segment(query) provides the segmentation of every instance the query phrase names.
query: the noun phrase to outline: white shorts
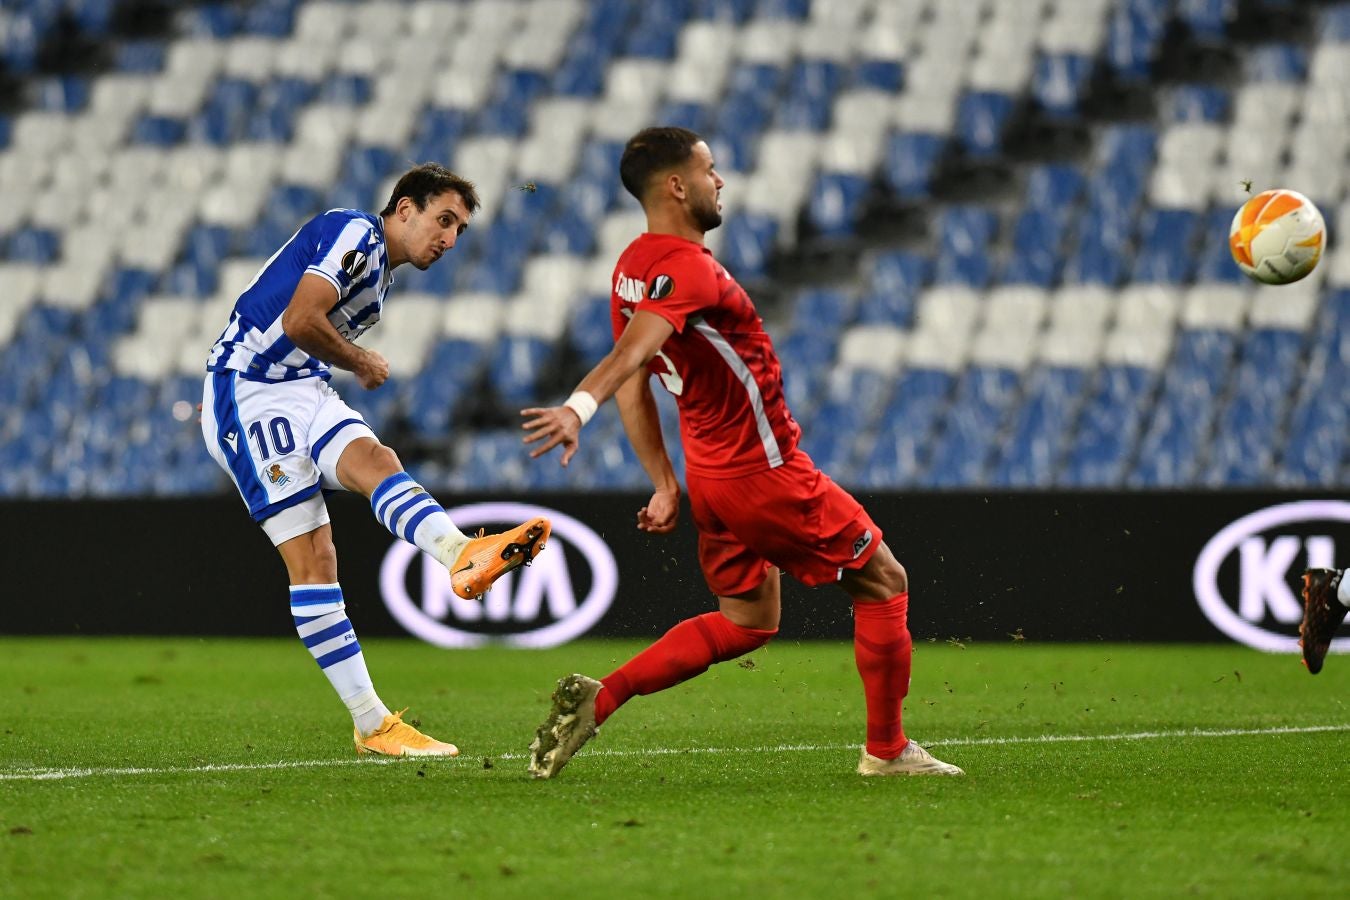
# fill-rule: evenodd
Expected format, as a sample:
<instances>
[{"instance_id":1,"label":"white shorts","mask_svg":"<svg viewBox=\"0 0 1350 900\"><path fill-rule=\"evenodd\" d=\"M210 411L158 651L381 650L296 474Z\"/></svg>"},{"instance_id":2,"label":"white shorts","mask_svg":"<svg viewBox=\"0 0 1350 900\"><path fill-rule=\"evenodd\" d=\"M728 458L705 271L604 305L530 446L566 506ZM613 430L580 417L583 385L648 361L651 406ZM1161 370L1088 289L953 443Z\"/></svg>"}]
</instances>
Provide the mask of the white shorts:
<instances>
[{"instance_id":1,"label":"white shorts","mask_svg":"<svg viewBox=\"0 0 1350 900\"><path fill-rule=\"evenodd\" d=\"M321 490L344 490L336 475L337 460L353 440L376 437L359 413L349 407L323 379L315 377L275 383L249 381L232 372L209 372L204 382L201 425L208 452L231 477L254 518L276 544L318 528L329 521Z\"/></svg>"}]
</instances>

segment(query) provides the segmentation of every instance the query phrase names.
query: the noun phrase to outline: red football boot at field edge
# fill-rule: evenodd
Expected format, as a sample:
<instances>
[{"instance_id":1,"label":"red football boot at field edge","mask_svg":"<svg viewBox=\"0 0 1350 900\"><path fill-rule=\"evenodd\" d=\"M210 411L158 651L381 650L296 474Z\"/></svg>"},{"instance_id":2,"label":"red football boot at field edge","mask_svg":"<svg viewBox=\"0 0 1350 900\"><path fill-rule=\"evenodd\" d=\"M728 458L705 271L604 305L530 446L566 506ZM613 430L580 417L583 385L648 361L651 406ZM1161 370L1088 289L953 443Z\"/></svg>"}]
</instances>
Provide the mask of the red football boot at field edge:
<instances>
[{"instance_id":1,"label":"red football boot at field edge","mask_svg":"<svg viewBox=\"0 0 1350 900\"><path fill-rule=\"evenodd\" d=\"M1300 644L1305 665L1311 674L1319 674L1335 633L1350 610L1340 602L1337 593L1345 570L1314 568L1304 571L1302 593L1305 608L1300 630Z\"/></svg>"}]
</instances>

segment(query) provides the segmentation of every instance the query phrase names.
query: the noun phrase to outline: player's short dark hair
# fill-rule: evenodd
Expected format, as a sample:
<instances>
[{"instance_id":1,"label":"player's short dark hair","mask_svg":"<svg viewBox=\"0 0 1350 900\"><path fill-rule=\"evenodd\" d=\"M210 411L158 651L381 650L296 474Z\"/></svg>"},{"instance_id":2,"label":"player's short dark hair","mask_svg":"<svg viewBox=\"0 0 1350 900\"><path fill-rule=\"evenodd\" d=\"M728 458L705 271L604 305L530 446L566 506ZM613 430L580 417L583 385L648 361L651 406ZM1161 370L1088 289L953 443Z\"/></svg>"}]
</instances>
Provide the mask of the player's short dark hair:
<instances>
[{"instance_id":1,"label":"player's short dark hair","mask_svg":"<svg viewBox=\"0 0 1350 900\"><path fill-rule=\"evenodd\" d=\"M627 191L641 201L653 175L681 165L692 156L694 145L703 140L696 132L680 127L649 127L637 133L627 142L620 163L620 177Z\"/></svg>"},{"instance_id":2,"label":"player's short dark hair","mask_svg":"<svg viewBox=\"0 0 1350 900\"><path fill-rule=\"evenodd\" d=\"M470 181L456 174L438 163L428 162L414 167L401 176L393 189L389 200L381 215L392 215L403 196L412 199L418 210L425 210L431 198L452 190L459 194L470 214L475 212L480 204L475 185Z\"/></svg>"}]
</instances>

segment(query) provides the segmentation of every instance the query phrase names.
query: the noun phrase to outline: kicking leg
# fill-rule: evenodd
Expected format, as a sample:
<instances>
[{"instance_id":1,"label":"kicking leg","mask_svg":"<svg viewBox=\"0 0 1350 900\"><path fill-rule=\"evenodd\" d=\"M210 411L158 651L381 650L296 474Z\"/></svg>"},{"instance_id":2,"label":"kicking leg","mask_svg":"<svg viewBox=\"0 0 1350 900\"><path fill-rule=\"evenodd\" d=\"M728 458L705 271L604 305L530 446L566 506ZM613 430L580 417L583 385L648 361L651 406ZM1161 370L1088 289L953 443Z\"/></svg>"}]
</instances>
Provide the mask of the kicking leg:
<instances>
[{"instance_id":1,"label":"kicking leg","mask_svg":"<svg viewBox=\"0 0 1350 900\"><path fill-rule=\"evenodd\" d=\"M344 487L369 498L375 516L393 535L417 546L450 570L453 590L461 597L469 598L481 595L502 575L522 565L528 565L544 547L551 530L549 520L538 516L504 533L469 538L453 522L436 499L404 471L395 452L369 436L349 442L332 465L331 478ZM327 479L331 475L323 457L319 461Z\"/></svg>"}]
</instances>

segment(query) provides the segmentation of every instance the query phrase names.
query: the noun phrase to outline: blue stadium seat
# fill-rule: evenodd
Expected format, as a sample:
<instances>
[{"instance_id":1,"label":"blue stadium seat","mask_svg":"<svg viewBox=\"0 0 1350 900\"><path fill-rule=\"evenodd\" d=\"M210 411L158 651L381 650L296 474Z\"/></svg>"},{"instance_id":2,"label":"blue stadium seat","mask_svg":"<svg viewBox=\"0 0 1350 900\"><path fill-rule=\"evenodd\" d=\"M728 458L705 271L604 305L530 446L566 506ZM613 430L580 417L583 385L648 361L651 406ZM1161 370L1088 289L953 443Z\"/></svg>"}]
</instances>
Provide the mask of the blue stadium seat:
<instances>
[{"instance_id":1,"label":"blue stadium seat","mask_svg":"<svg viewBox=\"0 0 1350 900\"><path fill-rule=\"evenodd\" d=\"M1282 329L1262 328L1248 333L1242 343L1230 395L1219 417L1207 483L1217 486L1255 485L1270 480L1275 462L1274 438L1289 406L1299 372L1299 357L1303 347L1303 335Z\"/></svg>"},{"instance_id":2,"label":"blue stadium seat","mask_svg":"<svg viewBox=\"0 0 1350 900\"><path fill-rule=\"evenodd\" d=\"M1192 483L1198 473L1202 454L1217 413L1217 400L1226 385L1236 342L1232 333L1211 329L1182 331L1179 335L1171 364L1164 374L1161 392L1154 405L1139 450L1139 457L1129 479L1129 484L1146 487L1177 487Z\"/></svg>"},{"instance_id":3,"label":"blue stadium seat","mask_svg":"<svg viewBox=\"0 0 1350 900\"><path fill-rule=\"evenodd\" d=\"M1350 387L1350 380L1343 377L1334 383L1329 382L1319 389L1308 394L1305 400L1295 407L1290 420L1288 442L1280 463L1281 484L1289 486L1334 488L1343 483L1340 474L1350 453L1350 424L1343 399Z\"/></svg>"},{"instance_id":4,"label":"blue stadium seat","mask_svg":"<svg viewBox=\"0 0 1350 900\"><path fill-rule=\"evenodd\" d=\"M596 236L594 221L584 218L580 211L570 206L564 205L560 211L546 217L538 235L535 247L536 252L554 254L563 253L585 258L590 256L596 248Z\"/></svg>"},{"instance_id":5,"label":"blue stadium seat","mask_svg":"<svg viewBox=\"0 0 1350 900\"><path fill-rule=\"evenodd\" d=\"M1202 41L1217 42L1222 41L1225 36L1228 25L1235 17L1237 12L1237 0L1178 0L1177 16L1195 38Z\"/></svg>"},{"instance_id":6,"label":"blue stadium seat","mask_svg":"<svg viewBox=\"0 0 1350 900\"><path fill-rule=\"evenodd\" d=\"M1065 219L1063 215L1035 209L1027 209L1018 218L1014 226L1012 247L1003 269L1001 280L1005 283L1024 283L1048 288L1057 282L1062 266L1062 247L1065 229Z\"/></svg>"},{"instance_id":7,"label":"blue stadium seat","mask_svg":"<svg viewBox=\"0 0 1350 900\"><path fill-rule=\"evenodd\" d=\"M1141 80L1149 76L1167 26L1167 7L1153 0L1135 0L1117 6L1111 16L1105 46L1106 61L1117 76L1126 80Z\"/></svg>"},{"instance_id":8,"label":"blue stadium seat","mask_svg":"<svg viewBox=\"0 0 1350 900\"><path fill-rule=\"evenodd\" d=\"M1005 487L1049 487L1053 485L1068 445L1070 429L1089 378L1088 373L1076 368L1047 367L1038 370L1030 377L1024 400L1012 414L1011 439L1006 442L991 474L991 483Z\"/></svg>"},{"instance_id":9,"label":"blue stadium seat","mask_svg":"<svg viewBox=\"0 0 1350 900\"><path fill-rule=\"evenodd\" d=\"M821 131L829 126L832 115L833 100L842 82L845 73L838 64L825 60L803 60L794 64L790 70L784 96L778 107L777 125L781 128L791 130L801 129Z\"/></svg>"},{"instance_id":10,"label":"blue stadium seat","mask_svg":"<svg viewBox=\"0 0 1350 900\"><path fill-rule=\"evenodd\" d=\"M935 171L946 145L946 139L937 135L917 133L894 134L887 142L884 166L884 174L886 182L899 199L921 199L929 197Z\"/></svg>"},{"instance_id":11,"label":"blue stadium seat","mask_svg":"<svg viewBox=\"0 0 1350 900\"><path fill-rule=\"evenodd\" d=\"M451 432L456 408L475 388L485 364L486 350L480 343L452 339L440 342L432 351L421 372L405 385L401 400L411 432L423 440L432 441L445 438Z\"/></svg>"},{"instance_id":12,"label":"blue stadium seat","mask_svg":"<svg viewBox=\"0 0 1350 900\"><path fill-rule=\"evenodd\" d=\"M669 60L675 57L679 30L687 11L674 4L662 3L644 3L638 20L629 32L623 47L623 56Z\"/></svg>"},{"instance_id":13,"label":"blue stadium seat","mask_svg":"<svg viewBox=\"0 0 1350 900\"><path fill-rule=\"evenodd\" d=\"M935 370L911 369L902 376L882 417L876 441L856 477L862 487L890 487L914 484L930 459L929 438L947 405L955 380L951 373Z\"/></svg>"},{"instance_id":14,"label":"blue stadium seat","mask_svg":"<svg viewBox=\"0 0 1350 900\"><path fill-rule=\"evenodd\" d=\"M1031 91L1033 97L1043 111L1053 116L1071 118L1076 116L1082 98L1085 93L1095 65L1093 58L1072 53L1042 55L1037 61L1032 80Z\"/></svg>"},{"instance_id":15,"label":"blue stadium seat","mask_svg":"<svg viewBox=\"0 0 1350 900\"><path fill-rule=\"evenodd\" d=\"M811 0L757 0L755 7L755 15L762 18L805 19L810 13Z\"/></svg>"},{"instance_id":16,"label":"blue stadium seat","mask_svg":"<svg viewBox=\"0 0 1350 900\"><path fill-rule=\"evenodd\" d=\"M1195 253L1194 245L1201 222L1201 215L1185 209L1151 209L1143 215L1132 277L1136 281L1178 284L1190 279L1194 265Z\"/></svg>"},{"instance_id":17,"label":"blue stadium seat","mask_svg":"<svg viewBox=\"0 0 1350 900\"><path fill-rule=\"evenodd\" d=\"M806 372L828 369L834 362L838 347L837 330L829 328L817 328L807 320L803 327L790 331L781 340L775 341L780 358L793 360L792 370L799 369Z\"/></svg>"},{"instance_id":18,"label":"blue stadium seat","mask_svg":"<svg viewBox=\"0 0 1350 900\"><path fill-rule=\"evenodd\" d=\"M1067 216L1086 189L1086 179L1078 167L1065 163L1049 163L1031 167L1028 173L1025 194L1025 201L1027 208L1046 212L1052 215Z\"/></svg>"},{"instance_id":19,"label":"blue stadium seat","mask_svg":"<svg viewBox=\"0 0 1350 900\"><path fill-rule=\"evenodd\" d=\"M667 102L661 109L656 120L668 126L685 128L700 134L704 132L710 120L709 110L703 103L687 102Z\"/></svg>"},{"instance_id":20,"label":"blue stadium seat","mask_svg":"<svg viewBox=\"0 0 1350 900\"><path fill-rule=\"evenodd\" d=\"M604 84L604 75L609 58L606 52L596 52L600 44L591 41L573 42L563 62L553 75L550 87L555 94L566 96L587 97L596 97L601 94Z\"/></svg>"},{"instance_id":21,"label":"blue stadium seat","mask_svg":"<svg viewBox=\"0 0 1350 900\"><path fill-rule=\"evenodd\" d=\"M217 286L217 269L199 266L189 262L180 262L175 264L160 278L156 290L160 294L181 296L206 297L213 295Z\"/></svg>"},{"instance_id":22,"label":"blue stadium seat","mask_svg":"<svg viewBox=\"0 0 1350 900\"><path fill-rule=\"evenodd\" d=\"M289 142L293 136L295 119L299 110L312 101L317 92L317 85L300 78L285 77L268 80L261 87L252 112L245 126L246 139L253 141L272 141L282 143Z\"/></svg>"},{"instance_id":23,"label":"blue stadium seat","mask_svg":"<svg viewBox=\"0 0 1350 900\"><path fill-rule=\"evenodd\" d=\"M1233 261L1228 236L1233 210L1225 208L1213 209L1205 216L1201 226L1203 240L1202 247L1196 259L1196 280L1202 282L1235 283L1250 283Z\"/></svg>"},{"instance_id":24,"label":"blue stadium seat","mask_svg":"<svg viewBox=\"0 0 1350 900\"><path fill-rule=\"evenodd\" d=\"M869 179L859 175L835 172L822 172L817 176L807 208L809 221L819 234L826 237L844 237L855 233L870 185Z\"/></svg>"},{"instance_id":25,"label":"blue stadium seat","mask_svg":"<svg viewBox=\"0 0 1350 900\"><path fill-rule=\"evenodd\" d=\"M791 323L794 333L809 331L826 334L837 335L844 326L853 320L856 298L849 293L838 289L817 288L800 291L793 306Z\"/></svg>"},{"instance_id":26,"label":"blue stadium seat","mask_svg":"<svg viewBox=\"0 0 1350 900\"><path fill-rule=\"evenodd\" d=\"M320 84L318 99L327 103L357 106L362 106L370 102L373 96L374 90L371 78L362 75L338 73L329 77Z\"/></svg>"},{"instance_id":27,"label":"blue stadium seat","mask_svg":"<svg viewBox=\"0 0 1350 900\"><path fill-rule=\"evenodd\" d=\"M721 254L723 264L734 277L743 282L766 276L778 229L778 221L767 214L742 212L728 217L723 227L725 232Z\"/></svg>"},{"instance_id":28,"label":"blue stadium seat","mask_svg":"<svg viewBox=\"0 0 1350 900\"><path fill-rule=\"evenodd\" d=\"M1321 12L1318 33L1320 40L1327 42L1350 42L1350 4L1342 2L1325 8Z\"/></svg>"},{"instance_id":29,"label":"blue stadium seat","mask_svg":"<svg viewBox=\"0 0 1350 900\"><path fill-rule=\"evenodd\" d=\"M868 277L869 287L879 291L904 291L915 293L930 282L932 266L930 258L922 254L905 251L890 251L876 254L873 259Z\"/></svg>"},{"instance_id":30,"label":"blue stadium seat","mask_svg":"<svg viewBox=\"0 0 1350 900\"><path fill-rule=\"evenodd\" d=\"M74 113L82 110L87 106L91 91L90 80L85 77L67 74L43 78L34 86L30 102L33 107L41 110L60 113Z\"/></svg>"},{"instance_id":31,"label":"blue stadium seat","mask_svg":"<svg viewBox=\"0 0 1350 900\"><path fill-rule=\"evenodd\" d=\"M956 124L956 136L961 146L972 159L992 159L1001 152L1004 130L1014 107L1013 98L1004 93L985 91L972 91L964 93L958 104Z\"/></svg>"},{"instance_id":32,"label":"blue stadium seat","mask_svg":"<svg viewBox=\"0 0 1350 900\"><path fill-rule=\"evenodd\" d=\"M487 371L489 386L505 407L516 409L533 404L541 399L540 374L552 360L555 352L552 342L529 336L506 334L497 343L490 353Z\"/></svg>"},{"instance_id":33,"label":"blue stadium seat","mask_svg":"<svg viewBox=\"0 0 1350 900\"><path fill-rule=\"evenodd\" d=\"M721 105L714 118L714 129L717 134L726 138L743 140L757 136L767 128L770 120L771 100L758 98L748 91L729 95Z\"/></svg>"},{"instance_id":34,"label":"blue stadium seat","mask_svg":"<svg viewBox=\"0 0 1350 900\"><path fill-rule=\"evenodd\" d=\"M485 485L495 485L505 488L523 488L528 483L526 468L540 463L529 459L521 442L519 429L495 429L466 434L466 451L452 474L452 484L463 489L480 489Z\"/></svg>"},{"instance_id":35,"label":"blue stadium seat","mask_svg":"<svg viewBox=\"0 0 1350 900\"><path fill-rule=\"evenodd\" d=\"M698 18L733 23L744 23L753 13L755 8L756 0L694 0L693 15Z\"/></svg>"},{"instance_id":36,"label":"blue stadium seat","mask_svg":"<svg viewBox=\"0 0 1350 900\"><path fill-rule=\"evenodd\" d=\"M420 114L411 143L410 157L419 160L430 160L451 158L455 144L468 130L470 123L469 113L462 109L438 107L430 107Z\"/></svg>"},{"instance_id":37,"label":"blue stadium seat","mask_svg":"<svg viewBox=\"0 0 1350 900\"><path fill-rule=\"evenodd\" d=\"M614 342L609 295L596 294L579 303L568 328L568 344L578 356L582 366L588 370L599 362L614 347Z\"/></svg>"},{"instance_id":38,"label":"blue stadium seat","mask_svg":"<svg viewBox=\"0 0 1350 900\"><path fill-rule=\"evenodd\" d=\"M1250 81L1302 82L1308 75L1308 60L1307 53L1302 46L1283 43L1268 43L1253 46L1243 53L1243 66L1246 78Z\"/></svg>"},{"instance_id":39,"label":"blue stadium seat","mask_svg":"<svg viewBox=\"0 0 1350 900\"><path fill-rule=\"evenodd\" d=\"M802 448L822 470L830 473L835 480L846 481L851 480L852 460L858 444L857 437L863 425L861 405L847 400L831 400L818 407L812 417L811 427L805 429L802 438Z\"/></svg>"},{"instance_id":40,"label":"blue stadium seat","mask_svg":"<svg viewBox=\"0 0 1350 900\"><path fill-rule=\"evenodd\" d=\"M185 35L196 37L220 39L228 38L236 34L239 30L244 13L244 9L234 4L223 2L210 2L191 6L181 12L178 24Z\"/></svg>"},{"instance_id":41,"label":"blue stadium seat","mask_svg":"<svg viewBox=\"0 0 1350 900\"><path fill-rule=\"evenodd\" d=\"M1142 176L1150 169L1156 155L1157 133L1152 126L1140 124L1106 126L1100 134L1099 145L1104 171L1114 170L1127 171L1137 176Z\"/></svg>"},{"instance_id":42,"label":"blue stadium seat","mask_svg":"<svg viewBox=\"0 0 1350 900\"><path fill-rule=\"evenodd\" d=\"M1011 370L974 366L967 369L957 386L954 399L942 418L942 430L933 448L931 466L920 479L920 484L928 487L945 488L986 484L989 466L996 451L999 429L1019 388L1020 378Z\"/></svg>"},{"instance_id":43,"label":"blue stadium seat","mask_svg":"<svg viewBox=\"0 0 1350 900\"><path fill-rule=\"evenodd\" d=\"M217 144L226 144L241 140L246 136L248 122L259 96L259 87L252 82L241 78L223 77L215 82L197 116L190 120L188 127L189 136L196 140L203 140Z\"/></svg>"},{"instance_id":44,"label":"blue stadium seat","mask_svg":"<svg viewBox=\"0 0 1350 900\"><path fill-rule=\"evenodd\" d=\"M1195 83L1180 85L1172 89L1168 99L1168 108L1167 117L1174 122L1222 122L1227 120L1230 114L1231 100L1228 92L1221 85Z\"/></svg>"},{"instance_id":45,"label":"blue stadium seat","mask_svg":"<svg viewBox=\"0 0 1350 900\"><path fill-rule=\"evenodd\" d=\"M173 117L146 114L140 117L133 123L129 138L130 142L166 147L175 145L183 141L187 134L188 127L185 121Z\"/></svg>"},{"instance_id":46,"label":"blue stadium seat","mask_svg":"<svg viewBox=\"0 0 1350 900\"><path fill-rule=\"evenodd\" d=\"M1137 367L1121 365L1106 365L1098 372L1097 385L1085 407L1070 449L1062 477L1056 479L1056 484L1082 487L1109 487L1120 483L1126 471L1146 396L1154 381L1154 373Z\"/></svg>"},{"instance_id":47,"label":"blue stadium seat","mask_svg":"<svg viewBox=\"0 0 1350 900\"><path fill-rule=\"evenodd\" d=\"M527 69L506 70L498 75L491 98L485 106L480 109L474 120L476 132L486 135L501 135L519 138L527 131L530 103L547 88L547 76L537 71Z\"/></svg>"},{"instance_id":48,"label":"blue stadium seat","mask_svg":"<svg viewBox=\"0 0 1350 900\"><path fill-rule=\"evenodd\" d=\"M792 357L793 361L784 372L784 394L788 407L800 421L814 416L815 411L825 398L829 374L828 366L836 354L836 344L832 341L821 339L811 344L816 354L825 358L826 362L817 367L796 363L796 357ZM775 345L781 351L789 345L785 343Z\"/></svg>"},{"instance_id":49,"label":"blue stadium seat","mask_svg":"<svg viewBox=\"0 0 1350 900\"><path fill-rule=\"evenodd\" d=\"M49 229L29 226L15 231L8 239L4 254L9 261L46 265L55 261L61 253L61 240L56 232Z\"/></svg>"},{"instance_id":50,"label":"blue stadium seat","mask_svg":"<svg viewBox=\"0 0 1350 900\"><path fill-rule=\"evenodd\" d=\"M852 82L855 87L861 89L876 89L889 92L899 92L904 86L905 69L901 62L891 60L871 59L862 59L855 63L852 72Z\"/></svg>"},{"instance_id":51,"label":"blue stadium seat","mask_svg":"<svg viewBox=\"0 0 1350 900\"><path fill-rule=\"evenodd\" d=\"M291 34L294 27L294 11L296 4L295 0L261 0L250 5L244 14L241 30L246 33L266 37L283 38Z\"/></svg>"},{"instance_id":52,"label":"blue stadium seat","mask_svg":"<svg viewBox=\"0 0 1350 900\"><path fill-rule=\"evenodd\" d=\"M998 228L998 216L989 209L971 206L950 207L939 215L937 262L934 281L943 284L960 284L982 288L989 283L992 265L988 250Z\"/></svg>"},{"instance_id":53,"label":"blue stadium seat","mask_svg":"<svg viewBox=\"0 0 1350 900\"><path fill-rule=\"evenodd\" d=\"M872 290L862 296L857 306L857 323L863 325L889 325L904 329L912 329L915 324L917 305L917 292Z\"/></svg>"}]
</instances>

